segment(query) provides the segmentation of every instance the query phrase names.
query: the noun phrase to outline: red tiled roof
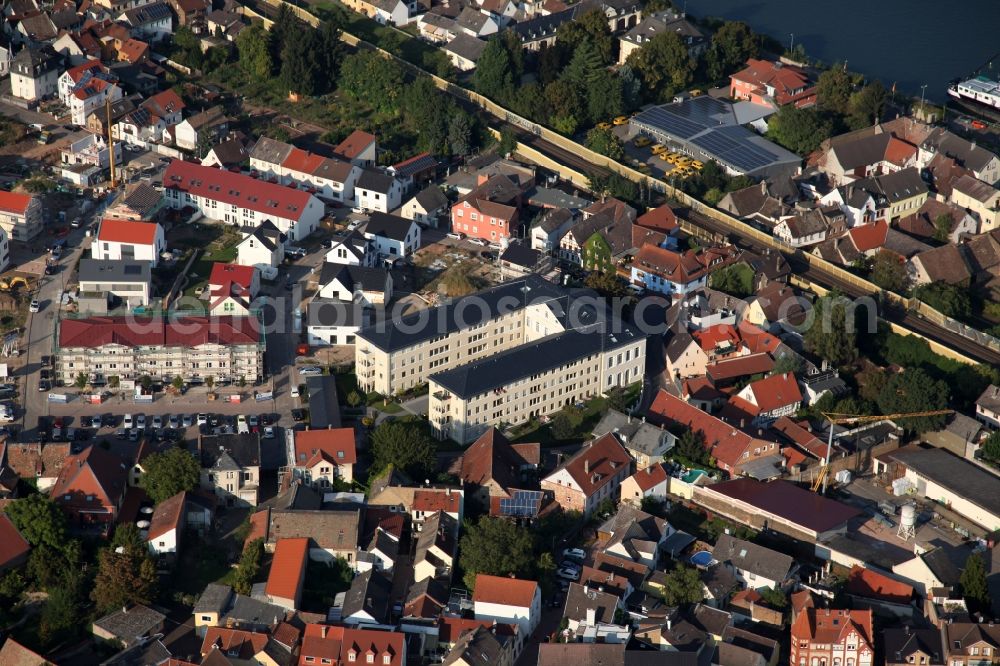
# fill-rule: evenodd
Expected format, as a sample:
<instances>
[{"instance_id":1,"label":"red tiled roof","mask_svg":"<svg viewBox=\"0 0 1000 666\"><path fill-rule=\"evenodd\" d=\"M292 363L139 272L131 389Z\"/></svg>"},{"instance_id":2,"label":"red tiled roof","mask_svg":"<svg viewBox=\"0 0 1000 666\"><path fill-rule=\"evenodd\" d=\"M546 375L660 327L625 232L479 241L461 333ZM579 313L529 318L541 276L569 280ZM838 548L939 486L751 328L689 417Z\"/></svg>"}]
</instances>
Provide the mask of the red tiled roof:
<instances>
[{"instance_id":1,"label":"red tiled roof","mask_svg":"<svg viewBox=\"0 0 1000 666\"><path fill-rule=\"evenodd\" d=\"M916 156L918 151L917 147L908 142L902 140L892 136L889 140L886 149L885 156L885 160L891 163L901 166L909 162L912 158Z\"/></svg>"},{"instance_id":2,"label":"red tiled roof","mask_svg":"<svg viewBox=\"0 0 1000 666\"><path fill-rule=\"evenodd\" d=\"M184 513L186 494L183 491L161 502L157 505L151 518L147 541L151 541L179 527Z\"/></svg>"},{"instance_id":3,"label":"red tiled roof","mask_svg":"<svg viewBox=\"0 0 1000 666\"><path fill-rule=\"evenodd\" d=\"M357 460L354 428L332 428L296 431L294 436L295 448L295 465L310 468L314 466L322 459L334 465L354 464Z\"/></svg>"},{"instance_id":4,"label":"red tiled roof","mask_svg":"<svg viewBox=\"0 0 1000 666\"><path fill-rule=\"evenodd\" d=\"M807 458L804 453L793 447L789 446L781 449L781 454L784 458L786 462L786 466L790 467L803 464Z\"/></svg>"},{"instance_id":5,"label":"red tiled roof","mask_svg":"<svg viewBox=\"0 0 1000 666\"><path fill-rule=\"evenodd\" d=\"M741 340L751 353L773 353L780 347L781 341L775 336L763 330L750 322L744 320L739 323L737 330Z\"/></svg>"},{"instance_id":6,"label":"red tiled roof","mask_svg":"<svg viewBox=\"0 0 1000 666\"><path fill-rule=\"evenodd\" d=\"M862 640L870 647L872 646L872 610L850 610L806 608L797 617L791 628L792 641L807 641L820 644L831 644L840 642L853 630L857 632Z\"/></svg>"},{"instance_id":7,"label":"red tiled roof","mask_svg":"<svg viewBox=\"0 0 1000 666\"><path fill-rule=\"evenodd\" d=\"M255 266L246 266L226 263L214 262L209 279L209 285L224 285L230 283L238 285L248 290L251 287L256 270Z\"/></svg>"},{"instance_id":8,"label":"red tiled roof","mask_svg":"<svg viewBox=\"0 0 1000 666\"><path fill-rule=\"evenodd\" d=\"M280 622L274 629L271 636L278 642L290 648L296 647L301 637L301 633L300 629L287 622Z\"/></svg>"},{"instance_id":9,"label":"red tiled roof","mask_svg":"<svg viewBox=\"0 0 1000 666\"><path fill-rule=\"evenodd\" d=\"M270 215L292 220L300 220L312 197L308 192L260 180L225 170L177 160L172 160L162 178L164 187L181 191L223 203L253 210L265 215Z\"/></svg>"},{"instance_id":10,"label":"red tiled roof","mask_svg":"<svg viewBox=\"0 0 1000 666\"><path fill-rule=\"evenodd\" d=\"M850 569L847 585L847 591L852 594L864 597L881 599L888 602L900 604L909 604L914 595L914 588L911 586L872 570L855 565Z\"/></svg>"},{"instance_id":11,"label":"red tiled roof","mask_svg":"<svg viewBox=\"0 0 1000 666\"><path fill-rule=\"evenodd\" d=\"M102 72L106 70L100 60L89 60L78 65L66 70L66 75L75 83L79 83L87 72Z\"/></svg>"},{"instance_id":12,"label":"red tiled roof","mask_svg":"<svg viewBox=\"0 0 1000 666\"><path fill-rule=\"evenodd\" d=\"M667 480L668 476L665 468L662 463L657 463L635 473L632 478L643 492L647 491L654 486Z\"/></svg>"},{"instance_id":13,"label":"red tiled roof","mask_svg":"<svg viewBox=\"0 0 1000 666\"><path fill-rule=\"evenodd\" d=\"M252 514L249 518L250 529L244 542L244 548L253 541L259 538L265 538L267 533L267 529L269 521L269 510L265 509Z\"/></svg>"},{"instance_id":14,"label":"red tiled roof","mask_svg":"<svg viewBox=\"0 0 1000 666\"><path fill-rule=\"evenodd\" d=\"M795 422L787 416L782 416L771 427L811 455L821 460L825 459L827 445L803 425Z\"/></svg>"},{"instance_id":15,"label":"red tiled roof","mask_svg":"<svg viewBox=\"0 0 1000 666\"><path fill-rule=\"evenodd\" d=\"M0 650L0 664L4 664L4 666L48 666L51 662L19 643L13 637L8 637Z\"/></svg>"},{"instance_id":16,"label":"red tiled roof","mask_svg":"<svg viewBox=\"0 0 1000 666\"><path fill-rule=\"evenodd\" d=\"M868 252L879 248L883 246L886 239L888 228L887 222L883 219L870 224L856 226L849 230L848 233L856 249L860 252Z\"/></svg>"},{"instance_id":17,"label":"red tiled roof","mask_svg":"<svg viewBox=\"0 0 1000 666\"><path fill-rule=\"evenodd\" d=\"M422 489L420 490L415 490L413 495L412 510L428 513L439 511L447 513L458 513L461 495L456 491L433 489Z\"/></svg>"},{"instance_id":18,"label":"red tiled roof","mask_svg":"<svg viewBox=\"0 0 1000 666\"><path fill-rule=\"evenodd\" d=\"M538 464L540 445L536 443L512 445L500 431L491 427L472 444L464 453L461 459L460 478L467 483L485 487L493 481L506 491L520 479L520 470L522 465Z\"/></svg>"},{"instance_id":19,"label":"red tiled roof","mask_svg":"<svg viewBox=\"0 0 1000 666\"><path fill-rule=\"evenodd\" d=\"M649 410L648 418L650 422L667 426L675 423L685 425L693 431L700 431L704 434L706 448L711 456L733 468L737 467L743 452L750 448L753 440L749 435L732 427L721 420L705 412L666 392L661 390L654 400Z\"/></svg>"},{"instance_id":20,"label":"red tiled roof","mask_svg":"<svg viewBox=\"0 0 1000 666\"><path fill-rule=\"evenodd\" d=\"M302 576L308 560L309 538L284 538L277 541L268 578L265 589L265 593L272 597L294 600L298 597L303 580Z\"/></svg>"},{"instance_id":21,"label":"red tiled roof","mask_svg":"<svg viewBox=\"0 0 1000 666\"><path fill-rule=\"evenodd\" d=\"M11 192L0 190L0 210L21 215L25 214L29 205L34 198L30 195Z\"/></svg>"},{"instance_id":22,"label":"red tiled roof","mask_svg":"<svg viewBox=\"0 0 1000 666\"><path fill-rule=\"evenodd\" d=\"M774 360L769 354L761 353L722 359L706 366L706 374L711 380L716 381L732 379L770 372L774 367Z\"/></svg>"},{"instance_id":23,"label":"red tiled roof","mask_svg":"<svg viewBox=\"0 0 1000 666\"><path fill-rule=\"evenodd\" d=\"M685 284L698 280L712 271L722 267L734 258L733 252L728 248L711 248L700 251L688 250L682 253L666 249L655 245L645 244L640 249L633 261L633 266L658 275L673 283Z\"/></svg>"},{"instance_id":24,"label":"red tiled roof","mask_svg":"<svg viewBox=\"0 0 1000 666\"><path fill-rule=\"evenodd\" d=\"M371 663L380 665L385 664L384 657L389 656L388 666L401 666L403 661L404 643L404 636L401 632L364 629L345 629L341 648L340 659L342 664L351 663L369 663L368 656L372 656Z\"/></svg>"},{"instance_id":25,"label":"red tiled roof","mask_svg":"<svg viewBox=\"0 0 1000 666\"><path fill-rule=\"evenodd\" d=\"M159 224L151 222L143 222L106 218L101 221L97 240L103 242L111 242L142 245L154 245Z\"/></svg>"},{"instance_id":26,"label":"red tiled roof","mask_svg":"<svg viewBox=\"0 0 1000 666\"><path fill-rule=\"evenodd\" d=\"M50 492L50 496L61 506L79 510L101 510L116 511L126 487L127 475L123 461L115 455L95 446L89 446L79 453L71 455L67 460Z\"/></svg>"},{"instance_id":27,"label":"red tiled roof","mask_svg":"<svg viewBox=\"0 0 1000 666\"><path fill-rule=\"evenodd\" d=\"M149 51L149 46L146 42L130 38L121 44L123 45L119 49L119 57L124 56L125 60L133 64L139 61Z\"/></svg>"},{"instance_id":28,"label":"red tiled roof","mask_svg":"<svg viewBox=\"0 0 1000 666\"><path fill-rule=\"evenodd\" d=\"M30 546L4 512L0 511L0 571L21 560L30 550Z\"/></svg>"},{"instance_id":29,"label":"red tiled roof","mask_svg":"<svg viewBox=\"0 0 1000 666\"><path fill-rule=\"evenodd\" d=\"M493 620L478 620L471 618L464 618L452 616L441 616L438 623L438 638L441 643L450 644L457 642L461 635L468 631L474 631L479 628L489 628L493 626ZM506 623L496 623L497 635L512 636L518 632L518 626Z\"/></svg>"},{"instance_id":30,"label":"red tiled roof","mask_svg":"<svg viewBox=\"0 0 1000 666\"><path fill-rule=\"evenodd\" d=\"M813 95L815 92L806 75L800 68L775 62L755 59L748 59L746 68L732 75L731 78L749 83L761 89L761 95L766 85L774 88L774 99L780 105Z\"/></svg>"},{"instance_id":31,"label":"red tiled roof","mask_svg":"<svg viewBox=\"0 0 1000 666\"><path fill-rule=\"evenodd\" d=\"M325 159L323 156L315 154L293 147L285 159L281 166L288 169L304 173L312 174Z\"/></svg>"},{"instance_id":32,"label":"red tiled roof","mask_svg":"<svg viewBox=\"0 0 1000 666\"><path fill-rule=\"evenodd\" d=\"M341 626L331 626L311 623L306 625L300 652L300 664L307 663L319 663L323 659L334 661L340 658L342 642L346 628ZM305 662L306 657L313 657L316 662Z\"/></svg>"},{"instance_id":33,"label":"red tiled roof","mask_svg":"<svg viewBox=\"0 0 1000 666\"><path fill-rule=\"evenodd\" d=\"M172 88L168 88L145 100L140 106L161 118L169 114L182 111L186 106L181 98Z\"/></svg>"},{"instance_id":34,"label":"red tiled roof","mask_svg":"<svg viewBox=\"0 0 1000 666\"><path fill-rule=\"evenodd\" d=\"M779 373L749 384L746 388L753 397L753 402L759 411L770 412L795 403L801 403L802 397L795 374L790 373Z\"/></svg>"},{"instance_id":35,"label":"red tiled roof","mask_svg":"<svg viewBox=\"0 0 1000 666\"><path fill-rule=\"evenodd\" d=\"M631 466L631 457L614 434L608 433L597 439L589 446L583 449L565 463L564 469L579 486L585 497L590 497L613 480L622 468Z\"/></svg>"},{"instance_id":36,"label":"red tiled roof","mask_svg":"<svg viewBox=\"0 0 1000 666\"><path fill-rule=\"evenodd\" d=\"M482 574L478 574L476 577L473 601L525 608L530 608L538 587L538 583L534 581Z\"/></svg>"},{"instance_id":37,"label":"red tiled roof","mask_svg":"<svg viewBox=\"0 0 1000 666\"><path fill-rule=\"evenodd\" d=\"M695 331L690 334L705 352L712 352L722 347L736 350L741 339L735 328L729 324L720 324Z\"/></svg>"},{"instance_id":38,"label":"red tiled roof","mask_svg":"<svg viewBox=\"0 0 1000 666\"><path fill-rule=\"evenodd\" d=\"M59 333L59 346L63 348L74 347L94 348L111 344L123 345L127 347L148 346L192 347L207 344L230 345L245 345L258 344L259 332L256 319L248 317L214 317L194 316L190 317L177 317L170 320L155 318L98 317L78 319L66 319L60 322Z\"/></svg>"},{"instance_id":39,"label":"red tiled roof","mask_svg":"<svg viewBox=\"0 0 1000 666\"><path fill-rule=\"evenodd\" d=\"M665 204L648 211L641 216L637 218L635 224L642 227L667 233L671 232L678 227L677 217L672 209L669 205Z\"/></svg>"},{"instance_id":40,"label":"red tiled roof","mask_svg":"<svg viewBox=\"0 0 1000 666\"><path fill-rule=\"evenodd\" d=\"M201 652L203 656L211 652L213 646L217 647L224 653L235 652L240 659L248 660L261 651L268 642L268 634L220 627L207 627L206 633L202 643Z\"/></svg>"},{"instance_id":41,"label":"red tiled roof","mask_svg":"<svg viewBox=\"0 0 1000 666\"><path fill-rule=\"evenodd\" d=\"M369 133L359 130L355 130L343 141L334 148L335 152L349 159L355 159L376 140L375 136Z\"/></svg>"}]
</instances>

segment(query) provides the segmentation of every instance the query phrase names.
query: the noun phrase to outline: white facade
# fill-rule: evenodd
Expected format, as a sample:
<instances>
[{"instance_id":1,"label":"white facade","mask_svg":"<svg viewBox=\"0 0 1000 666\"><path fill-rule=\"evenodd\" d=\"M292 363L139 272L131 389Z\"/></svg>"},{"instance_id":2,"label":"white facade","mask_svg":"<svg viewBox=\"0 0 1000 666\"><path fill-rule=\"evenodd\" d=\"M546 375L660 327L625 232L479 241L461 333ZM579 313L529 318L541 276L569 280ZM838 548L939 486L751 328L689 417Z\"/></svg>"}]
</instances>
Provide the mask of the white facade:
<instances>
[{"instance_id":1,"label":"white facade","mask_svg":"<svg viewBox=\"0 0 1000 666\"><path fill-rule=\"evenodd\" d=\"M44 216L41 201L38 197L31 196L26 206L22 209L16 209L0 203L0 228L4 233L3 237L5 266L8 258L7 240L28 241L41 233L44 221ZM0 202L22 195L8 195L0 194Z\"/></svg>"},{"instance_id":2,"label":"white facade","mask_svg":"<svg viewBox=\"0 0 1000 666\"><path fill-rule=\"evenodd\" d=\"M372 189L367 189L356 183L355 188L355 200L358 207L371 211L387 213L401 206L403 193L401 183L393 177L391 184L386 192L379 191Z\"/></svg>"},{"instance_id":3,"label":"white facade","mask_svg":"<svg viewBox=\"0 0 1000 666\"><path fill-rule=\"evenodd\" d=\"M122 98L123 94L121 88L109 81L100 77L108 77L102 65L81 75L77 73L74 78L74 68L63 73L58 79L57 87L60 99L64 105L69 108L72 123L81 126L85 126L87 117L96 110L105 106L106 100L116 101ZM81 85L89 79L93 81L93 85Z\"/></svg>"},{"instance_id":4,"label":"white facade","mask_svg":"<svg viewBox=\"0 0 1000 666\"><path fill-rule=\"evenodd\" d=\"M102 240L99 235L91 245L91 254L94 259L103 260L125 260L148 261L155 266L159 260L160 254L166 250L166 244L162 228L157 224L153 243L140 243L109 240Z\"/></svg>"},{"instance_id":5,"label":"white facade","mask_svg":"<svg viewBox=\"0 0 1000 666\"><path fill-rule=\"evenodd\" d=\"M381 257L393 259L413 255L421 246L421 228L415 222L411 221L410 227L402 239L392 238L386 235L365 232L365 236L373 243L375 253Z\"/></svg>"},{"instance_id":6,"label":"white facade","mask_svg":"<svg viewBox=\"0 0 1000 666\"><path fill-rule=\"evenodd\" d=\"M534 596L530 607L525 607L480 601L474 601L474 612L476 620L494 620L499 623L518 624L521 636L530 636L539 623L541 616L541 606L540 589L536 586Z\"/></svg>"},{"instance_id":7,"label":"white facade","mask_svg":"<svg viewBox=\"0 0 1000 666\"><path fill-rule=\"evenodd\" d=\"M245 266L258 266L262 264L273 267L279 266L284 258L284 243L276 243L273 250L268 248L258 239L249 233L237 246L237 264Z\"/></svg>"},{"instance_id":8,"label":"white facade","mask_svg":"<svg viewBox=\"0 0 1000 666\"><path fill-rule=\"evenodd\" d=\"M160 555L176 553L178 548L178 529L174 528L163 534L158 536L153 539L148 541L148 545L151 553L155 555Z\"/></svg>"},{"instance_id":9,"label":"white facade","mask_svg":"<svg viewBox=\"0 0 1000 666\"><path fill-rule=\"evenodd\" d=\"M61 150L61 164L71 166L85 164L95 166L101 169L110 168L110 151L107 146L107 142L103 136L93 133L88 134L74 142L68 148ZM120 165L122 161L121 144L114 142L115 163Z\"/></svg>"}]
</instances>

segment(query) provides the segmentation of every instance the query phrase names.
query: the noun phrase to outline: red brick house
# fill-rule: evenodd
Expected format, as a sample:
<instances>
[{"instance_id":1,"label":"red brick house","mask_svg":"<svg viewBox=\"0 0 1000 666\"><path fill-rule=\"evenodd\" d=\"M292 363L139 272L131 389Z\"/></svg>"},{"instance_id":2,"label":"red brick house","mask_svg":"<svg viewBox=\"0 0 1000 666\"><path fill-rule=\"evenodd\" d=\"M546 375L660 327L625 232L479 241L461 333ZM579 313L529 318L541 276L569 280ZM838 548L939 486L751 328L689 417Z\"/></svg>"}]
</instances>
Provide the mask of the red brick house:
<instances>
[{"instance_id":1,"label":"red brick house","mask_svg":"<svg viewBox=\"0 0 1000 666\"><path fill-rule=\"evenodd\" d=\"M791 641L790 665L795 666L872 666L873 654L872 610L846 610L807 608L797 615L791 627Z\"/></svg>"},{"instance_id":2,"label":"red brick house","mask_svg":"<svg viewBox=\"0 0 1000 666\"><path fill-rule=\"evenodd\" d=\"M122 503L127 485L128 471L121 459L99 447L89 446L81 452L68 457L49 495L66 512L72 523L81 526L107 526L114 522Z\"/></svg>"},{"instance_id":3,"label":"red brick house","mask_svg":"<svg viewBox=\"0 0 1000 666\"><path fill-rule=\"evenodd\" d=\"M731 76L730 94L733 99L749 101L756 104L769 105L771 100L779 106L792 104L800 108L816 105L816 86L809 78L805 71L798 67L778 62L754 59L749 59L745 68Z\"/></svg>"},{"instance_id":4,"label":"red brick house","mask_svg":"<svg viewBox=\"0 0 1000 666\"><path fill-rule=\"evenodd\" d=\"M588 516L605 498L617 500L621 483L632 474L632 458L613 433L609 433L597 439L543 479L541 483L542 490L553 493L554 500L565 511L578 511Z\"/></svg>"},{"instance_id":5,"label":"red brick house","mask_svg":"<svg viewBox=\"0 0 1000 666\"><path fill-rule=\"evenodd\" d=\"M476 187L467 195L457 201L451 210L452 231L463 234L468 237L498 243L505 238L510 238L518 225L523 193L521 186L505 175L496 175L492 176L480 175Z\"/></svg>"}]
</instances>

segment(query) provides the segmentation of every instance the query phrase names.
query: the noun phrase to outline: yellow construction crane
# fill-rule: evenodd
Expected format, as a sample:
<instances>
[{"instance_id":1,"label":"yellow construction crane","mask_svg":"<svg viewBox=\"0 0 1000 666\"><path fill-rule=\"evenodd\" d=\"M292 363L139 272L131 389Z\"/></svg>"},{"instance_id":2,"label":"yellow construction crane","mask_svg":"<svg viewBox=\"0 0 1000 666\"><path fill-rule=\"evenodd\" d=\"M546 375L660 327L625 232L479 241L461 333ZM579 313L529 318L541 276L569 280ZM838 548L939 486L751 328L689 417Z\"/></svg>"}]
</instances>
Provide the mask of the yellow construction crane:
<instances>
[{"instance_id":1,"label":"yellow construction crane","mask_svg":"<svg viewBox=\"0 0 1000 666\"><path fill-rule=\"evenodd\" d=\"M866 423L903 418L917 418L951 414L955 410L944 409L907 413L900 413L885 415L857 415L823 412L822 414L827 420L829 424L829 436L824 463L812 486L812 491L816 492L822 485L822 494L826 493L826 484L829 470L830 454L832 449L833 433L833 426L839 424L848 424Z\"/></svg>"}]
</instances>

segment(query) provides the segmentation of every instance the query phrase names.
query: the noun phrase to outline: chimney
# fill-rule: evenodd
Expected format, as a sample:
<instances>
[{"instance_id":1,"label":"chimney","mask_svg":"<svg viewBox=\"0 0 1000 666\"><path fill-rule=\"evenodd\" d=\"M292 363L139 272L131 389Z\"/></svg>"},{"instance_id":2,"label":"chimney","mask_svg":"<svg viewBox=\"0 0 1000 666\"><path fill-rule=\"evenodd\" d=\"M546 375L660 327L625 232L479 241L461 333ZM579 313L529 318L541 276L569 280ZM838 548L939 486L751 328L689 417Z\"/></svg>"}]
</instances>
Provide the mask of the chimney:
<instances>
[{"instance_id":1,"label":"chimney","mask_svg":"<svg viewBox=\"0 0 1000 666\"><path fill-rule=\"evenodd\" d=\"M590 470L590 462L588 458L585 458L584 463L584 470L585 474L589 474Z\"/></svg>"},{"instance_id":2,"label":"chimney","mask_svg":"<svg viewBox=\"0 0 1000 666\"><path fill-rule=\"evenodd\" d=\"M325 625L323 625L321 631L321 636L324 640L327 636L328 627Z\"/></svg>"},{"instance_id":3,"label":"chimney","mask_svg":"<svg viewBox=\"0 0 1000 666\"><path fill-rule=\"evenodd\" d=\"M586 619L588 624L592 626L596 624L596 609L588 608L586 612Z\"/></svg>"}]
</instances>

